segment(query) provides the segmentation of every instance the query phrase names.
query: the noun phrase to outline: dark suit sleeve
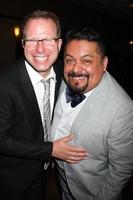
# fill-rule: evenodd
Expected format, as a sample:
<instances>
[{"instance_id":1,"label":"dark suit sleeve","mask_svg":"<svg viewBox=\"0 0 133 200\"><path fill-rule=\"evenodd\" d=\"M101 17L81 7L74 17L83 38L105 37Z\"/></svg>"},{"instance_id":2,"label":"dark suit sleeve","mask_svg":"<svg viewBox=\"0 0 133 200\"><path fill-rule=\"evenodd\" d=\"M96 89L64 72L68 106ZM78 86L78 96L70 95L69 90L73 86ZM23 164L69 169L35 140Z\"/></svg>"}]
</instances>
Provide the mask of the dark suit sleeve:
<instances>
[{"instance_id":1,"label":"dark suit sleeve","mask_svg":"<svg viewBox=\"0 0 133 200\"><path fill-rule=\"evenodd\" d=\"M48 161L50 158L52 150L52 145L54 145L50 142L45 142L45 143L38 139L38 136L35 136L35 134L35 133L32 133L32 129L30 129L30 120L29 122L25 113L27 111L23 109L23 105L19 105L19 103L17 107L17 102L16 98L15 93L13 95L9 89L0 85L0 154L6 156L31 159L38 160ZM37 134L36 135L39 135L39 131ZM33 137L34 134L34 139Z\"/></svg>"}]
</instances>

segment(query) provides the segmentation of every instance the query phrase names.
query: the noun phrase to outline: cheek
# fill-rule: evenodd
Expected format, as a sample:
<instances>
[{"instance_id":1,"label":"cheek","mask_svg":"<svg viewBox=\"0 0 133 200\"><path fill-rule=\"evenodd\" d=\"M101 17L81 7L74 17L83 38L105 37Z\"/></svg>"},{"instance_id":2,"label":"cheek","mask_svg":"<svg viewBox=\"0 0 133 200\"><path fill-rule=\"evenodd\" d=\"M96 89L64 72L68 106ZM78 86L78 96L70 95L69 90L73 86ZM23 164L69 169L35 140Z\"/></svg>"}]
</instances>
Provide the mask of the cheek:
<instances>
[{"instance_id":1,"label":"cheek","mask_svg":"<svg viewBox=\"0 0 133 200\"><path fill-rule=\"evenodd\" d=\"M26 48L24 48L24 54L27 59L30 57L30 53L28 49Z\"/></svg>"},{"instance_id":2,"label":"cheek","mask_svg":"<svg viewBox=\"0 0 133 200\"><path fill-rule=\"evenodd\" d=\"M52 49L48 49L47 53L48 53L50 57L57 57L59 53L59 49L58 48L54 48Z\"/></svg>"},{"instance_id":3,"label":"cheek","mask_svg":"<svg viewBox=\"0 0 133 200\"><path fill-rule=\"evenodd\" d=\"M33 49L24 48L24 51L25 55L32 55L35 50Z\"/></svg>"},{"instance_id":4,"label":"cheek","mask_svg":"<svg viewBox=\"0 0 133 200\"><path fill-rule=\"evenodd\" d=\"M68 74L66 70L64 70L64 77L67 78L68 76Z\"/></svg>"},{"instance_id":5,"label":"cheek","mask_svg":"<svg viewBox=\"0 0 133 200\"><path fill-rule=\"evenodd\" d=\"M72 67L71 67L68 65L64 65L64 73L67 74L71 71L72 71Z\"/></svg>"},{"instance_id":6,"label":"cheek","mask_svg":"<svg viewBox=\"0 0 133 200\"><path fill-rule=\"evenodd\" d=\"M64 65L64 74L67 74L67 69Z\"/></svg>"},{"instance_id":7,"label":"cheek","mask_svg":"<svg viewBox=\"0 0 133 200\"><path fill-rule=\"evenodd\" d=\"M94 71L96 72L92 72L90 75L89 80L89 84L90 84L94 87L101 81L103 74L101 71Z\"/></svg>"},{"instance_id":8,"label":"cheek","mask_svg":"<svg viewBox=\"0 0 133 200\"><path fill-rule=\"evenodd\" d=\"M64 76L67 81L68 79L68 72L69 72L68 68L64 67Z\"/></svg>"}]
</instances>

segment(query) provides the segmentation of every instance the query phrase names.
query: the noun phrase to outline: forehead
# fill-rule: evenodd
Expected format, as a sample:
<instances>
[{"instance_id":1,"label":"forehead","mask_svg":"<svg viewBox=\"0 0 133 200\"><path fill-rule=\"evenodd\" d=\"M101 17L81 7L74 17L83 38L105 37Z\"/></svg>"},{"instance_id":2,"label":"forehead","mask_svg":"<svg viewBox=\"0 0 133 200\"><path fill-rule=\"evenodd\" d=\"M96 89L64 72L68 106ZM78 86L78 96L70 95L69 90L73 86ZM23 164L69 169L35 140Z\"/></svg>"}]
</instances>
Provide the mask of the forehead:
<instances>
[{"instance_id":1,"label":"forehead","mask_svg":"<svg viewBox=\"0 0 133 200\"><path fill-rule=\"evenodd\" d=\"M57 33L57 28L55 23L52 19L48 18L50 19L38 18L36 19L31 19L26 23L25 30L26 33L31 32L31 33L38 32L36 33L45 32L43 33L47 32L51 32L53 33L53 32Z\"/></svg>"},{"instance_id":2,"label":"forehead","mask_svg":"<svg viewBox=\"0 0 133 200\"><path fill-rule=\"evenodd\" d=\"M97 43L92 41L84 40L73 40L71 41L66 45L65 50L65 55L71 55L75 56L79 55L81 56L85 54L87 55L88 53L88 55L96 53L99 53L99 49Z\"/></svg>"}]
</instances>

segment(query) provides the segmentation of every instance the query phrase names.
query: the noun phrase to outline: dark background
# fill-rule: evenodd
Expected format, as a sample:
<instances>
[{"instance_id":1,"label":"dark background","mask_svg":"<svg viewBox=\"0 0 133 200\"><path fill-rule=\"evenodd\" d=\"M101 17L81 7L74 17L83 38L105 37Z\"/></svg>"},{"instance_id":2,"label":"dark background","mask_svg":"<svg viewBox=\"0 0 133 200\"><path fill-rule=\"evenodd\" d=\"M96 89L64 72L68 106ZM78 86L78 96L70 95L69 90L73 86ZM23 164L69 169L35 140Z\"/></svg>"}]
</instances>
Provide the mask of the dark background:
<instances>
[{"instance_id":1,"label":"dark background","mask_svg":"<svg viewBox=\"0 0 133 200\"><path fill-rule=\"evenodd\" d=\"M124 88L133 99L133 79L132 75L133 65L133 44L129 44L131 40L133 43L133 0L36 0L9 0L4 0L0 6L0 69L4 68L22 55L21 38L16 38L13 31L14 25L20 25L22 20L25 15L34 10L39 9L43 9L50 10L56 13L60 19L62 27L62 37L64 37L65 32L72 28L79 27L90 26L98 30L102 35L107 45L107 54L109 58L109 63L108 70ZM58 199L57 190L55 184L53 180L53 176L51 176L50 183L49 199ZM125 195L123 200L128 200L133 199L133 178L132 178L126 190Z\"/></svg>"},{"instance_id":2,"label":"dark background","mask_svg":"<svg viewBox=\"0 0 133 200\"><path fill-rule=\"evenodd\" d=\"M25 15L32 11L36 9L43 9L50 10L56 13L59 17L61 22L62 28L62 37L64 37L65 32L71 28L89 26L98 30L102 34L107 45L107 51L109 59L109 64L108 69L121 85L125 88L129 95L133 97L133 91L132 87L133 83L132 79L133 57L133 44L130 44L130 41L133 41L133 0L127 1L129 0L39 0L35 1L33 0L22 0L24 1L12 0L13 1L4 0L0 8L0 64L0 68L2 68L9 64L22 55L21 41L20 38L15 38L13 28L16 24L20 25L22 20Z\"/></svg>"}]
</instances>

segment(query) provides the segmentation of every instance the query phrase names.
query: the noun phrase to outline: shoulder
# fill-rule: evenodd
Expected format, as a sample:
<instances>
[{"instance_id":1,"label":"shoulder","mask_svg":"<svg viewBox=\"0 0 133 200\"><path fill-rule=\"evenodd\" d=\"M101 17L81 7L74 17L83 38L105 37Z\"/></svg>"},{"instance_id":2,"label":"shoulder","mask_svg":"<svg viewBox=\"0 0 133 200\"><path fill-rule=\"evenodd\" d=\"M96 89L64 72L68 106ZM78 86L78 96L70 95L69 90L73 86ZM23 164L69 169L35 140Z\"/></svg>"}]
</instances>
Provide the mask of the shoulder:
<instances>
[{"instance_id":1,"label":"shoulder","mask_svg":"<svg viewBox=\"0 0 133 200\"><path fill-rule=\"evenodd\" d=\"M24 68L24 59L19 59L21 60L18 60L11 64L3 68L0 73L0 86L9 86L15 83L16 85L16 82L18 79L19 78L21 69Z\"/></svg>"},{"instance_id":2,"label":"shoulder","mask_svg":"<svg viewBox=\"0 0 133 200\"><path fill-rule=\"evenodd\" d=\"M102 90L104 87L103 93L108 95L109 99L108 97L108 102L110 98L112 100L115 101L116 101L116 103L127 100L131 100L131 99L128 94L125 90L117 81L112 75L107 72L103 81L103 86Z\"/></svg>"}]
</instances>

